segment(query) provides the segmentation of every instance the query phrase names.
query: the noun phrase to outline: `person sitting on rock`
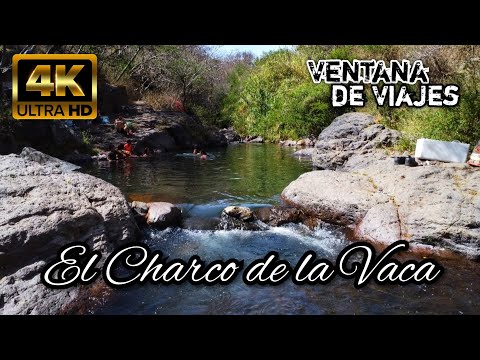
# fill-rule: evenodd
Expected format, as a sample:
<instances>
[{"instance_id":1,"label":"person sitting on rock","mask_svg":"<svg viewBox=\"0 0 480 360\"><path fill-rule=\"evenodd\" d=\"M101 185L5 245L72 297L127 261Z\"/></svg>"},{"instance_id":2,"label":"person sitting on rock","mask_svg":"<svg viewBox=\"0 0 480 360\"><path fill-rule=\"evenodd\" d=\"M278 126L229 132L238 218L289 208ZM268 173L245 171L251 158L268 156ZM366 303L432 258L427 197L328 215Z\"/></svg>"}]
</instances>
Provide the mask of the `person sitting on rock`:
<instances>
[{"instance_id":1,"label":"person sitting on rock","mask_svg":"<svg viewBox=\"0 0 480 360\"><path fill-rule=\"evenodd\" d=\"M115 118L114 126L116 131L120 133L124 133L125 123L122 116L119 116L116 120Z\"/></svg>"},{"instance_id":2,"label":"person sitting on rock","mask_svg":"<svg viewBox=\"0 0 480 360\"><path fill-rule=\"evenodd\" d=\"M123 149L124 153L129 156L133 154L133 148L132 141L130 140L126 140L128 141L124 144Z\"/></svg>"},{"instance_id":3,"label":"person sitting on rock","mask_svg":"<svg viewBox=\"0 0 480 360\"><path fill-rule=\"evenodd\" d=\"M123 132L128 136L132 136L134 131L135 130L132 122L130 121L129 121L125 123Z\"/></svg>"},{"instance_id":4,"label":"person sitting on rock","mask_svg":"<svg viewBox=\"0 0 480 360\"><path fill-rule=\"evenodd\" d=\"M200 159L203 160L207 160L208 157L205 151L205 150L202 149L200 153Z\"/></svg>"}]
</instances>

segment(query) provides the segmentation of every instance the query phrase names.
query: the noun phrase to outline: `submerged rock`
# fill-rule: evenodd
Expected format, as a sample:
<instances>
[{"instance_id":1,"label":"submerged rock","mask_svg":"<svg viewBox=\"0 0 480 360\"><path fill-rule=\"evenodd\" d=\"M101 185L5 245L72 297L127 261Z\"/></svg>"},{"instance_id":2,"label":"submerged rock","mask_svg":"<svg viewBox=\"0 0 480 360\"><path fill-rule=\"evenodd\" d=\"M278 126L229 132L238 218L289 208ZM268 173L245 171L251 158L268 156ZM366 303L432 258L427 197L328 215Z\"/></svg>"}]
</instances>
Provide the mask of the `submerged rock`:
<instances>
[{"instance_id":1,"label":"submerged rock","mask_svg":"<svg viewBox=\"0 0 480 360\"><path fill-rule=\"evenodd\" d=\"M20 155L0 156L0 314L56 314L65 306L76 299L79 292L78 288L59 290L49 290L40 281L40 273L44 266L55 257L59 248L68 243L76 241L88 243L92 249L99 250L105 256L118 245L135 239L137 228L127 202L119 189L101 179L74 171L79 167L41 153L33 149L25 148Z\"/></svg>"},{"instance_id":2,"label":"submerged rock","mask_svg":"<svg viewBox=\"0 0 480 360\"><path fill-rule=\"evenodd\" d=\"M229 206L222 210L222 216L225 215L232 218L248 222L248 221L252 221L254 220L254 216L253 212L250 208L246 207L236 206Z\"/></svg>"},{"instance_id":3,"label":"submerged rock","mask_svg":"<svg viewBox=\"0 0 480 360\"><path fill-rule=\"evenodd\" d=\"M218 217L206 218L208 217L189 217L183 220L183 228L191 230L217 230L220 223L220 218Z\"/></svg>"},{"instance_id":4,"label":"submerged rock","mask_svg":"<svg viewBox=\"0 0 480 360\"><path fill-rule=\"evenodd\" d=\"M76 164L83 164L90 163L93 159L91 155L81 153L76 150L75 151L71 153L64 156L63 159L68 162L70 162Z\"/></svg>"},{"instance_id":5,"label":"submerged rock","mask_svg":"<svg viewBox=\"0 0 480 360\"><path fill-rule=\"evenodd\" d=\"M315 149L313 148L306 148L304 149L303 149L296 151L293 155L297 157L311 158L315 151Z\"/></svg>"},{"instance_id":6,"label":"submerged rock","mask_svg":"<svg viewBox=\"0 0 480 360\"><path fill-rule=\"evenodd\" d=\"M219 229L226 230L240 229L241 230L261 230L262 228L257 222L253 212L250 208L238 206L227 206L222 212L218 226Z\"/></svg>"},{"instance_id":7,"label":"submerged rock","mask_svg":"<svg viewBox=\"0 0 480 360\"><path fill-rule=\"evenodd\" d=\"M271 226L280 226L284 224L291 223L301 223L305 221L307 217L303 211L297 208L293 207L273 206L275 207L268 207L256 209L255 212L256 217L261 221Z\"/></svg>"}]
</instances>

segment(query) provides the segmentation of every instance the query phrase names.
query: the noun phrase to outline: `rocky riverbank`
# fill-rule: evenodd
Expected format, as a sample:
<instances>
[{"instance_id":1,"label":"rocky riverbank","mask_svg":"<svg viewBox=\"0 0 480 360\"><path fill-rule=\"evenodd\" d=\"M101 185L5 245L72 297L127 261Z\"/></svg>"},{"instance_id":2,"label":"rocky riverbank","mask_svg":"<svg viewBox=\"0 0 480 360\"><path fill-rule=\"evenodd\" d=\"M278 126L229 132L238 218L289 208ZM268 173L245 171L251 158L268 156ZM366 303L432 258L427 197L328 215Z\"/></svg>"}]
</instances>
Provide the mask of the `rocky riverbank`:
<instances>
[{"instance_id":1,"label":"rocky riverbank","mask_svg":"<svg viewBox=\"0 0 480 360\"><path fill-rule=\"evenodd\" d=\"M85 242L93 249L101 251L104 257L118 245L135 239L137 227L127 202L119 189L102 180L76 171L78 166L56 159L30 148L24 148L20 155L11 154L0 158L0 314L57 314L74 302L81 294L80 288L76 287L63 290L50 290L40 282L40 272L47 262L54 258L59 248L63 245L73 241Z\"/></svg>"},{"instance_id":2,"label":"rocky riverbank","mask_svg":"<svg viewBox=\"0 0 480 360\"><path fill-rule=\"evenodd\" d=\"M369 114L352 113L340 116L320 134L312 158L314 165L321 170L305 173L286 187L282 193L282 198L288 203L309 212L324 221L349 227L359 238L385 244L401 239L430 250L449 249L472 259L480 259L480 171L465 164L453 164L443 163L413 167L394 165L393 159L382 146L395 144L399 134L374 123L373 118Z\"/></svg>"},{"instance_id":3,"label":"rocky riverbank","mask_svg":"<svg viewBox=\"0 0 480 360\"><path fill-rule=\"evenodd\" d=\"M142 103L133 104L113 103L104 102L118 112L110 114L108 123L85 121L66 122L52 121L34 121L19 123L12 122L11 130L0 131L0 155L6 155L12 153L19 153L23 147L33 147L43 152L73 163L80 164L91 161L93 154L108 151L111 145L117 146L125 143L127 139L131 140L134 146L134 153L141 154L147 146L157 153L176 151L184 149L192 150L195 146L206 149L227 146L229 142L234 142L240 137L231 129L225 129L221 131L215 127L205 125L197 118L183 112L167 111L156 111ZM117 132L114 128L114 121L118 116L122 116L125 122L131 122L135 130L128 138L124 133Z\"/></svg>"},{"instance_id":4,"label":"rocky riverbank","mask_svg":"<svg viewBox=\"0 0 480 360\"><path fill-rule=\"evenodd\" d=\"M132 141L135 153L142 153L146 145L156 152L166 152L184 149L192 150L195 146L200 147L222 147L227 145L228 141L226 135L218 129L212 126L206 126L197 118L182 112L166 111L156 111L147 105L140 103L124 106L121 114L125 121L132 123L135 129L132 135L127 137L122 133L115 131L112 117L110 124L94 124L88 130L91 145L96 149L102 151L106 151L111 144L116 145L123 143L128 139Z\"/></svg>"}]
</instances>

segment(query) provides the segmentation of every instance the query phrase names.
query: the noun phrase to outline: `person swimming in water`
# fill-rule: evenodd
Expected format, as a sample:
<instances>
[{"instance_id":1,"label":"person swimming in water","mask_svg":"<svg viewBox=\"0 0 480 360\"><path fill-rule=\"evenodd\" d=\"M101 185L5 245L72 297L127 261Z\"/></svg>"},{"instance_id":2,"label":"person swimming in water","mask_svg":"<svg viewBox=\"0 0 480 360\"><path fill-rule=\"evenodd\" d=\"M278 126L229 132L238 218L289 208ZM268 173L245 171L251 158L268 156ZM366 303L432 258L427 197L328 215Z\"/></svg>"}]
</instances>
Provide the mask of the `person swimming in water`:
<instances>
[{"instance_id":1,"label":"person swimming in water","mask_svg":"<svg viewBox=\"0 0 480 360\"><path fill-rule=\"evenodd\" d=\"M200 153L200 159L203 160L207 160L208 157L206 152L204 152L206 151L202 149Z\"/></svg>"},{"instance_id":2,"label":"person swimming in water","mask_svg":"<svg viewBox=\"0 0 480 360\"><path fill-rule=\"evenodd\" d=\"M195 146L193 152L194 155L199 155L200 153L200 151L199 151L197 146Z\"/></svg>"},{"instance_id":3,"label":"person swimming in water","mask_svg":"<svg viewBox=\"0 0 480 360\"><path fill-rule=\"evenodd\" d=\"M109 146L109 151L107 154L107 159L109 162L113 161L122 160L124 157L123 153L115 148L115 147L113 144Z\"/></svg>"}]
</instances>

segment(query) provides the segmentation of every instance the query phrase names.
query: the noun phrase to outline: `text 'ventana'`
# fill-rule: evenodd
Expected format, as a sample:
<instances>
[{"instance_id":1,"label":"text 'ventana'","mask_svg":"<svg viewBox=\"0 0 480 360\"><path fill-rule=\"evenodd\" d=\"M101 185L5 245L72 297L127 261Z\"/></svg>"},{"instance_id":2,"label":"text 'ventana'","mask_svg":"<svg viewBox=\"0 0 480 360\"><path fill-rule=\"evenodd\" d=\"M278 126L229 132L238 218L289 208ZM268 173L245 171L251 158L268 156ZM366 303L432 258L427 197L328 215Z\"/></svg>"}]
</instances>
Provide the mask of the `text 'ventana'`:
<instances>
[{"instance_id":1,"label":"text 'ventana'","mask_svg":"<svg viewBox=\"0 0 480 360\"><path fill-rule=\"evenodd\" d=\"M373 96L378 106L401 107L401 106L416 107L430 106L430 107L453 106L458 104L460 96L458 86L453 84L429 84L428 68L423 66L422 61L418 60L412 62L408 60L391 60L388 67L384 61L370 60L355 60L351 62L347 60L330 59L317 61L307 60L306 64L312 80L316 84L323 82L331 85L331 102L333 107L341 107L346 106L363 107L367 101L364 89L365 84L370 84ZM405 84L401 86L394 86L397 84Z\"/></svg>"}]
</instances>

